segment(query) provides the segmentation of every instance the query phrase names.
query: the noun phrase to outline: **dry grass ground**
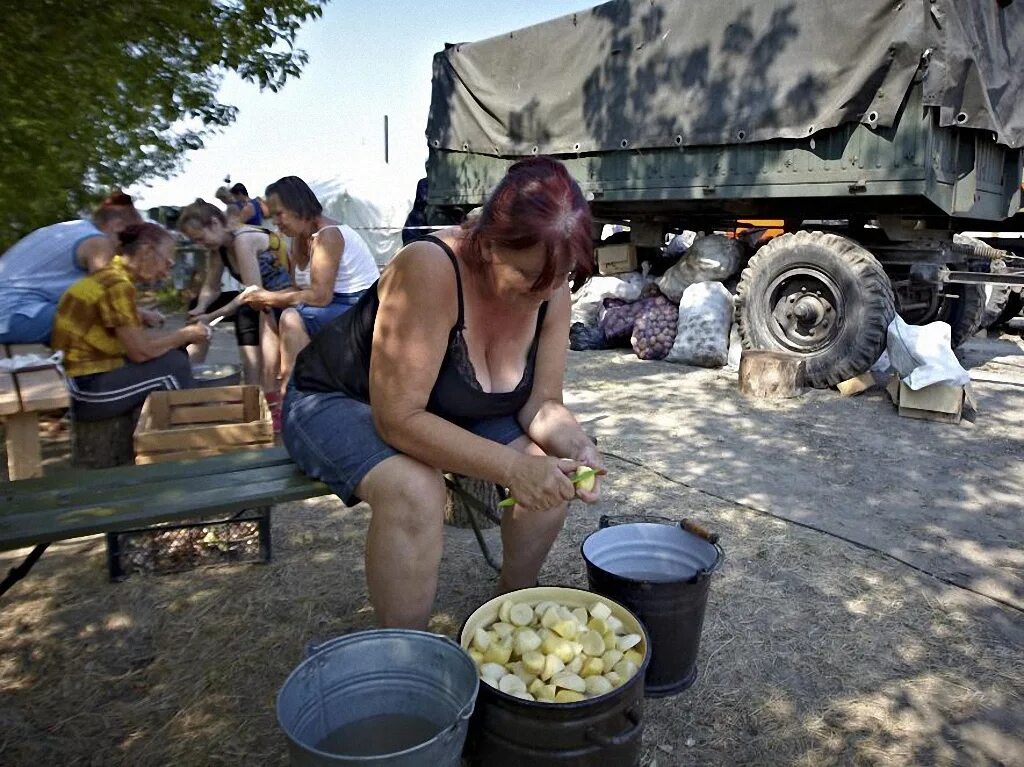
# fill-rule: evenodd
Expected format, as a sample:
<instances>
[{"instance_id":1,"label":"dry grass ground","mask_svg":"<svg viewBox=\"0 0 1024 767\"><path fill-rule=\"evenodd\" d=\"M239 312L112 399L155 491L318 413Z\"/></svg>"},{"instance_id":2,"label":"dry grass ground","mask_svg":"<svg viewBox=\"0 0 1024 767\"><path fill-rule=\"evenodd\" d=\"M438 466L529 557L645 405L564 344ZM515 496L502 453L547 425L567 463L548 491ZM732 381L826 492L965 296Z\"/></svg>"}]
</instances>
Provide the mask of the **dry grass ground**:
<instances>
[{"instance_id":1,"label":"dry grass ground","mask_svg":"<svg viewBox=\"0 0 1024 767\"><path fill-rule=\"evenodd\" d=\"M696 517L721 534L728 559L711 588L696 684L680 696L646 702L643 765L1024 765L1024 619L1019 608L1020 499L1024 495L1019 424L1024 388L981 389L982 400L1015 406L1017 417L984 409L973 426L955 427L900 420L879 394L847 401L823 392L773 406L742 400L727 374L673 367L609 352L572 356L568 397L595 429L609 454L606 493L598 507L576 506L542 573L541 583L587 586L579 546L603 512ZM309 643L373 626L361 563L369 511L326 498L276 507L273 527L275 554L272 564L214 567L168 576L135 576L118 585L107 582L101 539L87 539L54 545L29 577L0 601L0 763L10 765L275 765L287 763L284 740L275 723L274 695ZM495 582L468 530L448 529L433 629L454 636L465 617L490 596ZM963 483L991 491L983 500L972 491L952 497L928 467L958 449ZM997 557L973 557L971 548L992 548L982 527L1011 535ZM902 455L903 487L889 487L894 454ZM1017 517L1010 519L998 500L1015 492ZM948 543L949 573L937 568L943 535ZM918 551L908 535L937 542ZM12 566L20 555L0 554L0 567ZM882 501L860 480L874 477ZM809 498L818 518L801 516ZM932 509L916 533L920 508ZM864 435L881 435L886 450ZM899 550L874 544L889 539Z\"/></svg>"}]
</instances>

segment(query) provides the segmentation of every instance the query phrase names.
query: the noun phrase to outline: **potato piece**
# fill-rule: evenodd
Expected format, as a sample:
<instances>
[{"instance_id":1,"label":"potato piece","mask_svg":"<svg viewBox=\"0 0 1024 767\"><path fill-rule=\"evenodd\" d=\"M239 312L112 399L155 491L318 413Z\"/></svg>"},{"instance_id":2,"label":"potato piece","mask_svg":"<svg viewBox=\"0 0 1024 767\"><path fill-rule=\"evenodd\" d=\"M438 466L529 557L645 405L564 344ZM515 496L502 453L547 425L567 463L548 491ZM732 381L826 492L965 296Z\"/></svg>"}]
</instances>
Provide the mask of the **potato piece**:
<instances>
[{"instance_id":1,"label":"potato piece","mask_svg":"<svg viewBox=\"0 0 1024 767\"><path fill-rule=\"evenodd\" d=\"M554 702L556 695L558 691L555 685L545 684L534 693L536 700L547 702Z\"/></svg>"},{"instance_id":2,"label":"potato piece","mask_svg":"<svg viewBox=\"0 0 1024 767\"><path fill-rule=\"evenodd\" d=\"M588 695L595 696L606 694L614 689L613 684L605 677L600 675L596 675L585 678L586 689L585 691Z\"/></svg>"},{"instance_id":3,"label":"potato piece","mask_svg":"<svg viewBox=\"0 0 1024 767\"><path fill-rule=\"evenodd\" d=\"M469 655L477 667L481 666L484 661L483 658L483 653L471 647L468 651Z\"/></svg>"},{"instance_id":4,"label":"potato piece","mask_svg":"<svg viewBox=\"0 0 1024 767\"><path fill-rule=\"evenodd\" d=\"M534 620L534 613L533 609L530 605L523 603L519 603L512 606L509 613L510 622L515 626L520 627L529 625Z\"/></svg>"},{"instance_id":5,"label":"potato piece","mask_svg":"<svg viewBox=\"0 0 1024 767\"><path fill-rule=\"evenodd\" d=\"M498 616L499 621L507 623L509 622L510 614L513 603L510 599L506 599L499 605Z\"/></svg>"},{"instance_id":6,"label":"potato piece","mask_svg":"<svg viewBox=\"0 0 1024 767\"><path fill-rule=\"evenodd\" d=\"M552 678L551 682L560 688L567 689L582 693L586 688L584 680L577 673L571 673L567 671L556 675Z\"/></svg>"},{"instance_id":7,"label":"potato piece","mask_svg":"<svg viewBox=\"0 0 1024 767\"><path fill-rule=\"evenodd\" d=\"M522 628L516 631L513 641L514 652L521 657L532 651L535 651L540 648L542 644L542 640L538 634L532 629L528 628Z\"/></svg>"},{"instance_id":8,"label":"potato piece","mask_svg":"<svg viewBox=\"0 0 1024 767\"><path fill-rule=\"evenodd\" d=\"M502 692L509 694L513 694L519 692L526 692L527 688L523 680L514 674L507 674L498 681L498 689Z\"/></svg>"},{"instance_id":9,"label":"potato piece","mask_svg":"<svg viewBox=\"0 0 1024 767\"><path fill-rule=\"evenodd\" d=\"M538 678L533 681L528 687L528 692L529 692L536 697L541 688L545 686L544 682Z\"/></svg>"},{"instance_id":10,"label":"potato piece","mask_svg":"<svg viewBox=\"0 0 1024 767\"><path fill-rule=\"evenodd\" d=\"M491 643L491 634L482 628L477 628L473 634L472 643L472 647L482 653L486 653Z\"/></svg>"},{"instance_id":11,"label":"potato piece","mask_svg":"<svg viewBox=\"0 0 1024 767\"><path fill-rule=\"evenodd\" d=\"M524 669L531 674L538 676L543 671L545 663L545 654L535 651L529 651L522 656L522 664Z\"/></svg>"},{"instance_id":12,"label":"potato piece","mask_svg":"<svg viewBox=\"0 0 1024 767\"><path fill-rule=\"evenodd\" d=\"M627 634L618 638L616 648L624 652L634 647L639 644L642 638L639 634Z\"/></svg>"},{"instance_id":13,"label":"potato piece","mask_svg":"<svg viewBox=\"0 0 1024 767\"><path fill-rule=\"evenodd\" d=\"M580 655L575 655L566 666L566 671L576 674L579 674L582 669L584 661L584 656Z\"/></svg>"},{"instance_id":14,"label":"potato piece","mask_svg":"<svg viewBox=\"0 0 1024 767\"><path fill-rule=\"evenodd\" d=\"M512 624L504 622L495 622L490 628L491 633L498 638L505 639L513 635L515 628Z\"/></svg>"},{"instance_id":15,"label":"potato piece","mask_svg":"<svg viewBox=\"0 0 1024 767\"><path fill-rule=\"evenodd\" d=\"M557 636L551 636L542 643L541 650L547 654L554 654L564 663L571 661L574 656L571 645L568 641Z\"/></svg>"},{"instance_id":16,"label":"potato piece","mask_svg":"<svg viewBox=\"0 0 1024 767\"><path fill-rule=\"evenodd\" d=\"M515 692L511 694L512 696L518 698L530 701L535 701L535 697L528 692Z\"/></svg>"},{"instance_id":17,"label":"potato piece","mask_svg":"<svg viewBox=\"0 0 1024 767\"><path fill-rule=\"evenodd\" d=\"M604 620L597 618L591 618L586 625L589 630L602 636L610 630Z\"/></svg>"},{"instance_id":18,"label":"potato piece","mask_svg":"<svg viewBox=\"0 0 1024 767\"><path fill-rule=\"evenodd\" d=\"M563 638L571 640L576 638L579 629L579 625L574 618L561 620L551 627L554 632Z\"/></svg>"},{"instance_id":19,"label":"potato piece","mask_svg":"<svg viewBox=\"0 0 1024 767\"><path fill-rule=\"evenodd\" d=\"M576 672L585 679L589 677L602 675L605 669L603 661L598 657L589 657L584 662L580 671Z\"/></svg>"},{"instance_id":20,"label":"potato piece","mask_svg":"<svg viewBox=\"0 0 1024 767\"><path fill-rule=\"evenodd\" d=\"M612 668L612 670L620 675L625 682L637 673L638 667L634 664L624 659L623 659Z\"/></svg>"},{"instance_id":21,"label":"potato piece","mask_svg":"<svg viewBox=\"0 0 1024 767\"><path fill-rule=\"evenodd\" d=\"M610 649L601 656L605 668L610 669L624 657L624 653L616 649Z\"/></svg>"},{"instance_id":22,"label":"potato piece","mask_svg":"<svg viewBox=\"0 0 1024 767\"><path fill-rule=\"evenodd\" d=\"M479 672L482 679L487 680L492 680L497 681L508 672L503 665L495 663L484 663L480 668Z\"/></svg>"},{"instance_id":23,"label":"potato piece","mask_svg":"<svg viewBox=\"0 0 1024 767\"><path fill-rule=\"evenodd\" d=\"M537 603L534 607L534 613L538 618L542 616L552 607L558 608L555 602L548 600L544 600Z\"/></svg>"},{"instance_id":24,"label":"potato piece","mask_svg":"<svg viewBox=\"0 0 1024 767\"><path fill-rule=\"evenodd\" d=\"M545 658L544 666L541 672L538 676L545 681L549 681L554 675L563 671L565 666L559 657L553 654L547 654Z\"/></svg>"},{"instance_id":25,"label":"potato piece","mask_svg":"<svg viewBox=\"0 0 1024 767\"><path fill-rule=\"evenodd\" d=\"M499 640L493 641L484 654L484 659L486 662L495 663L503 665L508 663L511 657L512 649L512 644L510 640Z\"/></svg>"},{"instance_id":26,"label":"potato piece","mask_svg":"<svg viewBox=\"0 0 1024 767\"><path fill-rule=\"evenodd\" d=\"M497 689L498 687L498 680L493 678L481 678L481 681Z\"/></svg>"},{"instance_id":27,"label":"potato piece","mask_svg":"<svg viewBox=\"0 0 1024 767\"><path fill-rule=\"evenodd\" d=\"M580 626L586 626L589 617L586 609L581 607L571 609L571 612Z\"/></svg>"},{"instance_id":28,"label":"potato piece","mask_svg":"<svg viewBox=\"0 0 1024 767\"><path fill-rule=\"evenodd\" d=\"M635 649L627 650L623 655L623 658L633 663L639 667L643 661L643 655Z\"/></svg>"},{"instance_id":29,"label":"potato piece","mask_svg":"<svg viewBox=\"0 0 1024 767\"><path fill-rule=\"evenodd\" d=\"M610 615L604 619L606 624L613 632L618 633L622 632L624 628L624 623L614 615Z\"/></svg>"},{"instance_id":30,"label":"potato piece","mask_svg":"<svg viewBox=\"0 0 1024 767\"><path fill-rule=\"evenodd\" d=\"M606 650L604 641L602 635L594 631L588 631L580 637L581 652L589 656L602 656Z\"/></svg>"},{"instance_id":31,"label":"potato piece","mask_svg":"<svg viewBox=\"0 0 1024 767\"><path fill-rule=\"evenodd\" d=\"M622 685L625 681L619 673L614 671L609 671L604 674L604 678L608 680L612 685L614 689Z\"/></svg>"},{"instance_id":32,"label":"potato piece","mask_svg":"<svg viewBox=\"0 0 1024 767\"><path fill-rule=\"evenodd\" d=\"M591 616L602 621L607 621L607 619L612 613L611 607L604 603L599 601L594 603L590 606L589 611Z\"/></svg>"},{"instance_id":33,"label":"potato piece","mask_svg":"<svg viewBox=\"0 0 1024 767\"><path fill-rule=\"evenodd\" d=\"M544 628L553 629L554 626L564 620L560 614L557 606L553 606L546 611L541 618L541 624Z\"/></svg>"},{"instance_id":34,"label":"potato piece","mask_svg":"<svg viewBox=\"0 0 1024 767\"><path fill-rule=\"evenodd\" d=\"M603 639L606 650L617 649L618 636L612 631L610 630L603 635Z\"/></svg>"},{"instance_id":35,"label":"potato piece","mask_svg":"<svg viewBox=\"0 0 1024 767\"><path fill-rule=\"evenodd\" d=\"M561 689L555 694L554 702L559 703L570 703L579 702L585 699L585 696L581 693L565 689Z\"/></svg>"}]
</instances>

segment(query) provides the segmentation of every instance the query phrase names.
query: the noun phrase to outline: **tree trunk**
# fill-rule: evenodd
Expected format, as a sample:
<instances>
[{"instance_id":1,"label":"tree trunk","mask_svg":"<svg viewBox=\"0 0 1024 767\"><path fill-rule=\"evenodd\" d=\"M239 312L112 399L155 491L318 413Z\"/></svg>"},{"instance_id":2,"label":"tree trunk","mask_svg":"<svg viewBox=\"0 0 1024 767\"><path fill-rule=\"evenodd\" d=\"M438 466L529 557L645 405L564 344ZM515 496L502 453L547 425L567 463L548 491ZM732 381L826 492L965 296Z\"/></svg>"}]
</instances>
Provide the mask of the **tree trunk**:
<instances>
[{"instance_id":1,"label":"tree trunk","mask_svg":"<svg viewBox=\"0 0 1024 767\"><path fill-rule=\"evenodd\" d=\"M762 350L743 350L739 370L739 387L741 392L751 396L765 398L786 398L798 396L803 392L805 381L805 359L799 355L786 352Z\"/></svg>"},{"instance_id":2,"label":"tree trunk","mask_svg":"<svg viewBox=\"0 0 1024 767\"><path fill-rule=\"evenodd\" d=\"M141 408L137 408L131 412L114 418L97 421L80 421L72 419L71 430L71 462L74 467L94 469L107 468L134 463L135 457L133 435Z\"/></svg>"},{"instance_id":3,"label":"tree trunk","mask_svg":"<svg viewBox=\"0 0 1024 767\"><path fill-rule=\"evenodd\" d=\"M470 514L474 515L479 529L485 529L495 527L495 523L482 513L472 510L461 496L449 488L445 512L445 523L462 528L471 527ZM489 481L457 475L452 475L455 482L463 489L493 511L498 512L497 504L501 499L494 483Z\"/></svg>"}]
</instances>

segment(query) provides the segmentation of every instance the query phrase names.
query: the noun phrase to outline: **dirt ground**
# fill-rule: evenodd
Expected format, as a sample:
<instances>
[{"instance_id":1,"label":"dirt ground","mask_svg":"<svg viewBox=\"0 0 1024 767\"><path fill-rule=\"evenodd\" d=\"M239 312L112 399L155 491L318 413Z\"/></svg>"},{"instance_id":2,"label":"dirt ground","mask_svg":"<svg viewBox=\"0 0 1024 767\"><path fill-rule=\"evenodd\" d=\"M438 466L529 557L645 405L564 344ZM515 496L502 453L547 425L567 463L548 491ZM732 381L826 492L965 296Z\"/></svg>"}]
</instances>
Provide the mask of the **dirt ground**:
<instances>
[{"instance_id":1,"label":"dirt ground","mask_svg":"<svg viewBox=\"0 0 1024 767\"><path fill-rule=\"evenodd\" d=\"M579 546L605 513L694 517L721 534L728 561L712 583L695 686L675 697L646 702L643 765L1024 765L1024 547L1021 542L1024 489L1024 343L1019 327L997 339L974 339L965 350L978 401L977 416L956 426L899 418L883 391L846 399L825 390L774 403L739 395L734 374L639 360L623 351L571 353L566 399L599 440L610 469L604 498L594 507L575 505L541 575L541 583L587 587ZM169 576L134 576L117 585L107 582L102 539L85 539L53 545L32 573L0 602L0 765L286 765L285 741L275 723L274 695L309 643L373 626L361 562L369 511L326 498L277 506L273 517L274 557L272 564L209 567ZM495 581L469 530L448 528L433 629L450 635L491 594ZM66 437L58 433L47 444L48 470L58 470L67 451ZM11 567L27 552L0 553L0 569ZM497 548L496 529L486 537Z\"/></svg>"}]
</instances>

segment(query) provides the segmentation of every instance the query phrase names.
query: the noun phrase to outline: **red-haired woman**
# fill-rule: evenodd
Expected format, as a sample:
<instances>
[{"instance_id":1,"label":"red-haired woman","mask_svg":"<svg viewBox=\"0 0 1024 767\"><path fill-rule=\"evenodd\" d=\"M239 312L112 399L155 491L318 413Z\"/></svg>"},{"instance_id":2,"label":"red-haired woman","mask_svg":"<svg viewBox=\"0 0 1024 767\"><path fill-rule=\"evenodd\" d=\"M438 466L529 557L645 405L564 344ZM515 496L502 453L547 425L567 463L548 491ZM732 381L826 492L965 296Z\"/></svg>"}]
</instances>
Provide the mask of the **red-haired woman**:
<instances>
[{"instance_id":1,"label":"red-haired woman","mask_svg":"<svg viewBox=\"0 0 1024 767\"><path fill-rule=\"evenodd\" d=\"M403 247L381 278L351 310L327 326L298 357L285 403L283 439L292 457L307 473L328 483L348 506L364 500L372 507L366 567L370 597L381 626L426 628L431 612L442 548L445 489L442 470L490 480L509 488L518 505L506 512L502 523L503 563L498 592L531 586L564 520L567 502L576 496L589 503L598 499L599 485L587 492L576 489L568 477L580 464L602 469L601 456L561 400L570 314L570 279L584 280L592 269L591 217L581 191L562 165L549 158L533 158L513 164L474 220Z\"/></svg>"}]
</instances>

